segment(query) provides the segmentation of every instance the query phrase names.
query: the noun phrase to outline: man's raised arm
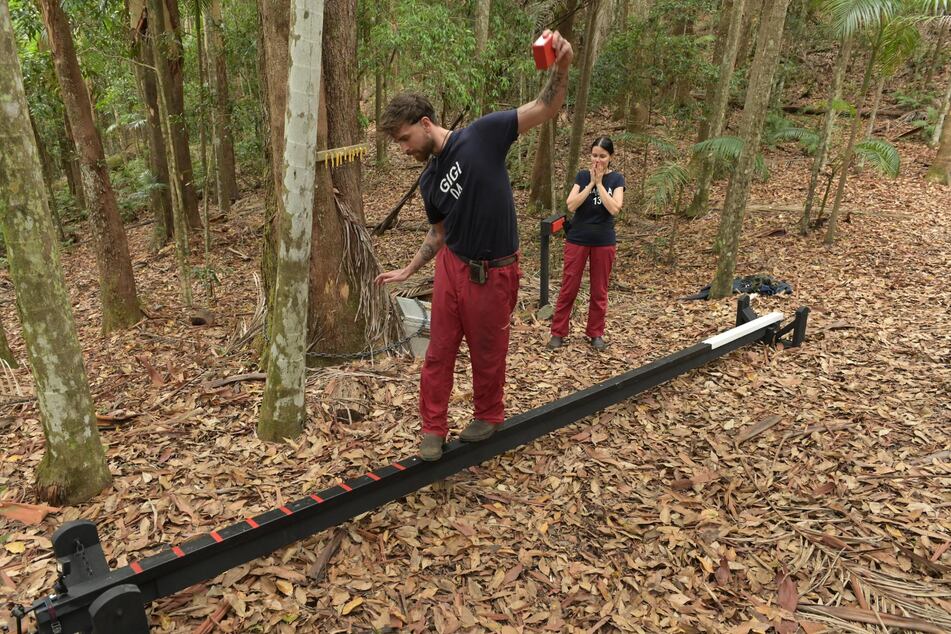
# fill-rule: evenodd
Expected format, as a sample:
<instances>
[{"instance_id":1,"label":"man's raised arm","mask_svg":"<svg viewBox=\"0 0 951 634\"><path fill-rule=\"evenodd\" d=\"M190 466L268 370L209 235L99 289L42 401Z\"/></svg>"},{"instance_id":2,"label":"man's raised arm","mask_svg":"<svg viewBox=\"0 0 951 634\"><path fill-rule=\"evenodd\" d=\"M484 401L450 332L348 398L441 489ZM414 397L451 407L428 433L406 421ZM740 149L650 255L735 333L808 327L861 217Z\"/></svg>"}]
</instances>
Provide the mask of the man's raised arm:
<instances>
[{"instance_id":1,"label":"man's raised arm","mask_svg":"<svg viewBox=\"0 0 951 634\"><path fill-rule=\"evenodd\" d=\"M521 106L517 109L518 121L518 133L521 134L534 127L556 116L565 101L568 75L573 55L572 45L557 32L551 33L552 45L556 55L555 61L546 84L536 99ZM543 36L551 32L546 30Z\"/></svg>"}]
</instances>

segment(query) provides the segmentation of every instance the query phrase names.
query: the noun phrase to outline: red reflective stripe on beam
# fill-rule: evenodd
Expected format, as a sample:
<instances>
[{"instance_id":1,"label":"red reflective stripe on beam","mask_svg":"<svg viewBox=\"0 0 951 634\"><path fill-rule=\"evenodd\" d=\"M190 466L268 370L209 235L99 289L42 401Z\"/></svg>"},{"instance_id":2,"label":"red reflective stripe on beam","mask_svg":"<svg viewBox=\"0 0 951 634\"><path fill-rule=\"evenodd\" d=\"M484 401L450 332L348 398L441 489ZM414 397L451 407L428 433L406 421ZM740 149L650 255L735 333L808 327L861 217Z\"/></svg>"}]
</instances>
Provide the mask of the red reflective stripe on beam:
<instances>
[{"instance_id":1,"label":"red reflective stripe on beam","mask_svg":"<svg viewBox=\"0 0 951 634\"><path fill-rule=\"evenodd\" d=\"M375 474L371 472L368 472L367 475L370 478L375 481L379 481L381 478Z\"/></svg>"},{"instance_id":2,"label":"red reflective stripe on beam","mask_svg":"<svg viewBox=\"0 0 951 634\"><path fill-rule=\"evenodd\" d=\"M214 541L219 543L223 541L223 538L215 531L211 531L210 535L214 540Z\"/></svg>"},{"instance_id":3,"label":"red reflective stripe on beam","mask_svg":"<svg viewBox=\"0 0 951 634\"><path fill-rule=\"evenodd\" d=\"M256 528L255 529L259 527L259 524L252 519L252 518L248 518L244 521L252 528Z\"/></svg>"},{"instance_id":4,"label":"red reflective stripe on beam","mask_svg":"<svg viewBox=\"0 0 951 634\"><path fill-rule=\"evenodd\" d=\"M391 465L393 466L399 470L402 471L402 470L406 470L406 467L397 462L396 462Z\"/></svg>"},{"instance_id":5,"label":"red reflective stripe on beam","mask_svg":"<svg viewBox=\"0 0 951 634\"><path fill-rule=\"evenodd\" d=\"M136 574L140 574L144 571L143 570L141 566L138 562L133 562L129 565Z\"/></svg>"},{"instance_id":6,"label":"red reflective stripe on beam","mask_svg":"<svg viewBox=\"0 0 951 634\"><path fill-rule=\"evenodd\" d=\"M552 223L552 227L551 230L553 234L557 232L562 229L565 221L565 217L563 216Z\"/></svg>"},{"instance_id":7,"label":"red reflective stripe on beam","mask_svg":"<svg viewBox=\"0 0 951 634\"><path fill-rule=\"evenodd\" d=\"M290 509L285 506L279 507L279 511L280 510L286 515L290 515L293 513Z\"/></svg>"},{"instance_id":8,"label":"red reflective stripe on beam","mask_svg":"<svg viewBox=\"0 0 951 634\"><path fill-rule=\"evenodd\" d=\"M175 545L172 549L173 553L178 557L184 557L185 554L181 548Z\"/></svg>"},{"instance_id":9,"label":"red reflective stripe on beam","mask_svg":"<svg viewBox=\"0 0 951 634\"><path fill-rule=\"evenodd\" d=\"M347 492L352 492L352 488L347 485L346 483L342 482L338 485Z\"/></svg>"},{"instance_id":10,"label":"red reflective stripe on beam","mask_svg":"<svg viewBox=\"0 0 951 634\"><path fill-rule=\"evenodd\" d=\"M309 496L316 501L318 503L323 503L324 501L322 498L315 494L313 494Z\"/></svg>"}]
</instances>

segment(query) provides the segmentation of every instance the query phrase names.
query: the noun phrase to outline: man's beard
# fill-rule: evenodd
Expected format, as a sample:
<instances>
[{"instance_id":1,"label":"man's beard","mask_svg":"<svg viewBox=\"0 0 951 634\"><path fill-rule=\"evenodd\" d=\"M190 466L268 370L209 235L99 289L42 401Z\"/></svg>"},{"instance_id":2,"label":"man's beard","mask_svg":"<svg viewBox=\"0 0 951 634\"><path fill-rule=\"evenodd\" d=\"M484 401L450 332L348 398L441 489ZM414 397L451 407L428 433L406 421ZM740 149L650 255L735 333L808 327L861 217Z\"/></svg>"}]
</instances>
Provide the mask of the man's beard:
<instances>
[{"instance_id":1,"label":"man's beard","mask_svg":"<svg viewBox=\"0 0 951 634\"><path fill-rule=\"evenodd\" d=\"M426 144L423 149L418 152L413 152L412 155L416 160L420 162L424 162L428 160L433 153L435 148L435 142L433 138L429 138Z\"/></svg>"}]
</instances>

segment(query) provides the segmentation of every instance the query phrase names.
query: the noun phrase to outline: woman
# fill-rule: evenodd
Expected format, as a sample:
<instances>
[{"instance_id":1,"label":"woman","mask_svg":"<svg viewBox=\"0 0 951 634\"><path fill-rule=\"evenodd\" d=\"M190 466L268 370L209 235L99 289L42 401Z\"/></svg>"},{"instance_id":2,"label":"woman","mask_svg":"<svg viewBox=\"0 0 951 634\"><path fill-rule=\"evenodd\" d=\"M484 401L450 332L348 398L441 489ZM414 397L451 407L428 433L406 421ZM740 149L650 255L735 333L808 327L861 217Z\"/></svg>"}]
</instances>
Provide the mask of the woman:
<instances>
[{"instance_id":1,"label":"woman","mask_svg":"<svg viewBox=\"0 0 951 634\"><path fill-rule=\"evenodd\" d=\"M562 346L569 330L569 321L586 263L590 261L590 301L586 330L591 345L600 352L607 346L603 339L607 306L608 283L616 252L616 237L613 220L622 208L625 183L624 177L610 168L615 146L609 137L600 137L591 144L590 169L579 171L566 202L569 211L575 214L567 224L562 283L551 327L551 338L547 346L551 350Z\"/></svg>"}]
</instances>

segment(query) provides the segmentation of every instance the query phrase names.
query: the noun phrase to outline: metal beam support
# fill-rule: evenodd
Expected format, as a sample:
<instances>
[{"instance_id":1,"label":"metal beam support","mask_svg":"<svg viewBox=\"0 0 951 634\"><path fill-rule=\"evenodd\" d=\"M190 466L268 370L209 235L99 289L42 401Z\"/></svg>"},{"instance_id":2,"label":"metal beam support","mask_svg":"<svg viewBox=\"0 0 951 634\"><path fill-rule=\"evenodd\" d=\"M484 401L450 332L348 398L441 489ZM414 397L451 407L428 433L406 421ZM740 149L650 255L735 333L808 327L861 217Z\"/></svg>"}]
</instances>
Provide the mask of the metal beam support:
<instances>
[{"instance_id":1,"label":"metal beam support","mask_svg":"<svg viewBox=\"0 0 951 634\"><path fill-rule=\"evenodd\" d=\"M753 317L740 326L596 385L508 419L494 435L480 443L450 442L438 462L424 462L414 455L238 523L194 538L112 572L104 569L105 560L94 525L89 522L70 522L54 535L54 548L62 570L55 594L40 599L32 606L41 634L101 631L100 623L121 622L140 623L139 617L144 615L144 605L343 522L533 440L629 398L753 342L775 342L778 334L794 328L793 342L803 340L807 308L797 311L796 321L780 330L781 312L756 318L744 296L738 303L738 316Z\"/></svg>"},{"instance_id":2,"label":"metal beam support","mask_svg":"<svg viewBox=\"0 0 951 634\"><path fill-rule=\"evenodd\" d=\"M540 221L540 295L538 307L540 310L549 304L550 260L550 244L551 236L563 228L566 218L565 214L556 213L545 218Z\"/></svg>"}]
</instances>

